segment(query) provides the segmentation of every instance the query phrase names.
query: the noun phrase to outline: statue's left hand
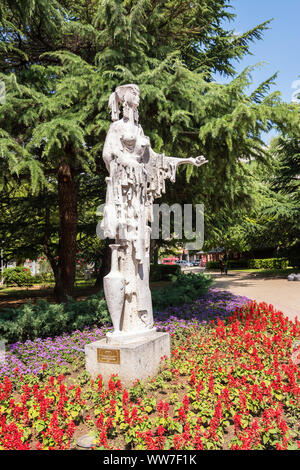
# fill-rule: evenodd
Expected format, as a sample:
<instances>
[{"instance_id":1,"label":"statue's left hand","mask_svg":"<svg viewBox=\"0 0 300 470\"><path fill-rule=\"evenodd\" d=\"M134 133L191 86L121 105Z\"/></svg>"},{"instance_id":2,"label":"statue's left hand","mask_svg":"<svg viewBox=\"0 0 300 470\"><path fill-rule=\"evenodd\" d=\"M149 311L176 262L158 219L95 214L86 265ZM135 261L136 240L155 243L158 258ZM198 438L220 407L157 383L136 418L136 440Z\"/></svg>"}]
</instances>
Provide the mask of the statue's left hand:
<instances>
[{"instance_id":1,"label":"statue's left hand","mask_svg":"<svg viewBox=\"0 0 300 470\"><path fill-rule=\"evenodd\" d=\"M195 166L200 166L208 162L208 160L206 160L206 158L202 155L200 156L195 157L197 158L193 158L194 162L193 162Z\"/></svg>"},{"instance_id":2,"label":"statue's left hand","mask_svg":"<svg viewBox=\"0 0 300 470\"><path fill-rule=\"evenodd\" d=\"M185 158L167 157L163 157L167 160L165 161L172 162L177 167L178 165L185 164L190 164L194 165L198 167L208 162L208 160L206 160L204 156L197 156L196 158L190 157L192 158Z\"/></svg>"}]
</instances>

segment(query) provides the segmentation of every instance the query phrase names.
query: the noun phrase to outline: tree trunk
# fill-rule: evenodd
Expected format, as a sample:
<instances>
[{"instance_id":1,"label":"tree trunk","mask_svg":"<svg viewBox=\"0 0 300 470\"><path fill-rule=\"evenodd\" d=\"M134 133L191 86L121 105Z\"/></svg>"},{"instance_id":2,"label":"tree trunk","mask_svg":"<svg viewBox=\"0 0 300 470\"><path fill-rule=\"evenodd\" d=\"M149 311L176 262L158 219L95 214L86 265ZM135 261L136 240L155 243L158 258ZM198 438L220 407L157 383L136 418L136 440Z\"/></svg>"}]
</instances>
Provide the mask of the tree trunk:
<instances>
[{"instance_id":1,"label":"tree trunk","mask_svg":"<svg viewBox=\"0 0 300 470\"><path fill-rule=\"evenodd\" d=\"M110 239L106 239L105 244L100 271L97 276L94 287L101 288L103 287L103 278L110 272L111 266L111 250L109 246L110 244L114 243L114 240Z\"/></svg>"},{"instance_id":2,"label":"tree trunk","mask_svg":"<svg viewBox=\"0 0 300 470\"><path fill-rule=\"evenodd\" d=\"M77 227L77 188L73 169L69 162L73 156L69 154L69 160L67 157L59 159L58 176L59 210L60 222L59 256L54 289L54 295L57 302L65 302L68 296L73 296L76 268L76 249Z\"/></svg>"},{"instance_id":3,"label":"tree trunk","mask_svg":"<svg viewBox=\"0 0 300 470\"><path fill-rule=\"evenodd\" d=\"M51 253L49 246L50 226L50 211L49 207L45 207L45 224L44 241L44 245L43 243L44 249L44 253L46 256L51 266L54 276L55 280L57 279L58 271L58 264L53 253Z\"/></svg>"}]
</instances>

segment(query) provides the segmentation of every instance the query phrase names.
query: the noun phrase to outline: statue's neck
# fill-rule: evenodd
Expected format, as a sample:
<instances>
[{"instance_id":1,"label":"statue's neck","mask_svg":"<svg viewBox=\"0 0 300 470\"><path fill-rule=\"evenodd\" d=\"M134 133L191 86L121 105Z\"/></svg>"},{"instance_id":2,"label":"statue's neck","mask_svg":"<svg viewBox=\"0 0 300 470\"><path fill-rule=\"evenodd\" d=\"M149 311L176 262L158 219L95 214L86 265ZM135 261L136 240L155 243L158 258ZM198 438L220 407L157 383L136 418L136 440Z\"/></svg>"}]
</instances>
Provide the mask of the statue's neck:
<instances>
[{"instance_id":1,"label":"statue's neck","mask_svg":"<svg viewBox=\"0 0 300 470\"><path fill-rule=\"evenodd\" d=\"M139 120L138 112L137 108L134 108L127 105L124 105L123 108L123 116L124 120L128 120L131 124L135 124L138 125L138 118Z\"/></svg>"}]
</instances>

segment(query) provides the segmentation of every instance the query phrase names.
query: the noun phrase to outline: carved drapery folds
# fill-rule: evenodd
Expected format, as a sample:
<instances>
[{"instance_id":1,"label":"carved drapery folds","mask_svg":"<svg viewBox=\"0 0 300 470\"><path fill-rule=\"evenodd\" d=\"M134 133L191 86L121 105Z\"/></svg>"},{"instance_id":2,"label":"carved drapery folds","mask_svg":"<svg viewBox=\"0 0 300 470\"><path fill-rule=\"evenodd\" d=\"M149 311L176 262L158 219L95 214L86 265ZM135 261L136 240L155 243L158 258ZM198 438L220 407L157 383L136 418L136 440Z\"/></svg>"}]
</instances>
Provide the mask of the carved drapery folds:
<instances>
[{"instance_id":1,"label":"carved drapery folds","mask_svg":"<svg viewBox=\"0 0 300 470\"><path fill-rule=\"evenodd\" d=\"M131 84L118 87L109 100L113 122L109 129L103 149L103 157L110 176L106 178L107 186L106 202L102 224L105 236L115 239L116 244L112 246L114 259L113 268L109 275L104 278L104 288L108 305L113 322L115 333L119 337L123 335L142 333L153 328L153 320L151 296L149 281L150 260L149 256L150 246L150 228L148 223L152 221L153 201L165 192L165 179L175 181L177 165L184 163L189 163L199 166L207 161L203 157L180 159L155 153L151 148L149 138L145 136L142 128L138 123L138 117L139 91L137 85ZM119 119L119 103L123 104L123 118ZM120 284L125 287L120 289Z\"/></svg>"}]
</instances>

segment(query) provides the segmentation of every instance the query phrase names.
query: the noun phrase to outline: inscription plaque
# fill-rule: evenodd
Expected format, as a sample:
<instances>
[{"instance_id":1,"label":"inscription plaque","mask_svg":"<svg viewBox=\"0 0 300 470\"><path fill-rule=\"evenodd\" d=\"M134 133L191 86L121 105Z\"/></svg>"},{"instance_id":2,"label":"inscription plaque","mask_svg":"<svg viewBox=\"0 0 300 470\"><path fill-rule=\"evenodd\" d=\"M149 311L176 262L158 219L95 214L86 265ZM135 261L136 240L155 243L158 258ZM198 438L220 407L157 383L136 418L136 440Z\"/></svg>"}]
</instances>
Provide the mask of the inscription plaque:
<instances>
[{"instance_id":1,"label":"inscription plaque","mask_svg":"<svg viewBox=\"0 0 300 470\"><path fill-rule=\"evenodd\" d=\"M120 350L116 349L103 349L98 348L97 351L97 360L99 363L103 363L120 364Z\"/></svg>"}]
</instances>

